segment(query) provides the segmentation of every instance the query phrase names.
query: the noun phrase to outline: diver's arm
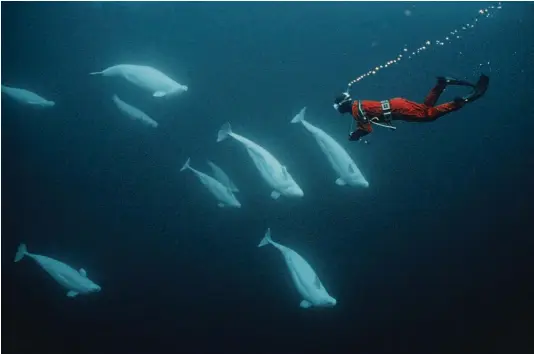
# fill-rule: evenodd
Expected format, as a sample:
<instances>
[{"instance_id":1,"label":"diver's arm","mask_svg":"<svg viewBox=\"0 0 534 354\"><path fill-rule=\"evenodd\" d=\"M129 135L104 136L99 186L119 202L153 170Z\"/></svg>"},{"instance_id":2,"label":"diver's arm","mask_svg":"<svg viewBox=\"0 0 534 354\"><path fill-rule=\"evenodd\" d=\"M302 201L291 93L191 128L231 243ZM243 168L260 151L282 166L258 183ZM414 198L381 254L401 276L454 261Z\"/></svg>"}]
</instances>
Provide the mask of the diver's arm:
<instances>
[{"instance_id":1,"label":"diver's arm","mask_svg":"<svg viewBox=\"0 0 534 354\"><path fill-rule=\"evenodd\" d=\"M349 134L349 140L352 141L357 141L362 137L367 135L373 131L371 123L366 123L364 124L358 124L358 128L354 131Z\"/></svg>"}]
</instances>

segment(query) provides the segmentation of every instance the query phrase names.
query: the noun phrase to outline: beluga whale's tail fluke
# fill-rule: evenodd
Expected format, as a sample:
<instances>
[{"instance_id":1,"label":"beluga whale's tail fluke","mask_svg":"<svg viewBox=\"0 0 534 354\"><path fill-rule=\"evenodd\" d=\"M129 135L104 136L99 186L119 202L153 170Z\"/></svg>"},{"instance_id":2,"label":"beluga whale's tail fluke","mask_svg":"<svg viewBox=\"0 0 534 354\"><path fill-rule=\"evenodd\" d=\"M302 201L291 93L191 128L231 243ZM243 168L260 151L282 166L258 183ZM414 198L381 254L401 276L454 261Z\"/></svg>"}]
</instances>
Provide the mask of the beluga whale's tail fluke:
<instances>
[{"instance_id":1,"label":"beluga whale's tail fluke","mask_svg":"<svg viewBox=\"0 0 534 354\"><path fill-rule=\"evenodd\" d=\"M183 166L180 170L181 171L183 171L190 168L190 158L188 158Z\"/></svg>"},{"instance_id":2,"label":"beluga whale's tail fluke","mask_svg":"<svg viewBox=\"0 0 534 354\"><path fill-rule=\"evenodd\" d=\"M19 246L14 259L14 262L19 262L27 253L27 248L25 244L23 243L19 245Z\"/></svg>"},{"instance_id":3,"label":"beluga whale's tail fluke","mask_svg":"<svg viewBox=\"0 0 534 354\"><path fill-rule=\"evenodd\" d=\"M232 132L231 126L229 122L227 122L223 124L218 133L217 143L218 142L220 142L228 138L228 137Z\"/></svg>"}]
</instances>

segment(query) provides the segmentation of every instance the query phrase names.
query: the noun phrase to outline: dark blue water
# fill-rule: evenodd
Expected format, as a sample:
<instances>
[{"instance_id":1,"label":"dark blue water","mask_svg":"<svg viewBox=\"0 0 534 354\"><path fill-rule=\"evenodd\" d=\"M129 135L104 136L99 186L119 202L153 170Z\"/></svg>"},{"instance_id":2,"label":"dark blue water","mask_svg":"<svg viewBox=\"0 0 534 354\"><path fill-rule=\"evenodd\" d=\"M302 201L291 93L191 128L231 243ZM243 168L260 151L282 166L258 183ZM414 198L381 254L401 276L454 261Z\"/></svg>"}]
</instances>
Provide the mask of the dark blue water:
<instances>
[{"instance_id":1,"label":"dark blue water","mask_svg":"<svg viewBox=\"0 0 534 354\"><path fill-rule=\"evenodd\" d=\"M533 292L529 273L533 248L532 195L534 110L532 106L534 7L526 3L509 3L458 41L426 52L357 83L352 92L356 98L378 100L399 96L421 102L440 74L475 80L482 71L491 77L490 88L484 98L431 124L399 123L395 132L375 128L366 145L346 141L349 118L340 116L330 107L335 96L345 88L348 81L396 56L405 44L412 48L437 39L474 18L484 3L2 3L2 84L29 88L56 102L54 109L32 109L2 97L2 202L3 350L7 353L386 353L511 352L527 348L532 319L527 310ZM305 191L304 199L270 199L270 190L254 168L244 149L233 141L215 142L219 126L230 120L235 131L263 145L281 160ZM309 260L338 304L335 308L303 310L280 253L273 248L255 248L269 226L275 240L293 248ZM308 120L324 129L347 148L370 183L369 189L341 187L312 137L288 121L304 106L308 106ZM156 66L190 88L181 98L159 101L122 81L87 75L121 62ZM89 276L103 287L102 293L72 298L29 259L16 264L12 262L18 243L26 242L30 252L47 255L87 270ZM222 166L240 188L241 210L221 210L192 174L178 171L189 156L193 166L208 173L207 158ZM110 99L114 92L151 114L161 125L152 130L119 114ZM464 93L450 89L441 101Z\"/></svg>"}]
</instances>

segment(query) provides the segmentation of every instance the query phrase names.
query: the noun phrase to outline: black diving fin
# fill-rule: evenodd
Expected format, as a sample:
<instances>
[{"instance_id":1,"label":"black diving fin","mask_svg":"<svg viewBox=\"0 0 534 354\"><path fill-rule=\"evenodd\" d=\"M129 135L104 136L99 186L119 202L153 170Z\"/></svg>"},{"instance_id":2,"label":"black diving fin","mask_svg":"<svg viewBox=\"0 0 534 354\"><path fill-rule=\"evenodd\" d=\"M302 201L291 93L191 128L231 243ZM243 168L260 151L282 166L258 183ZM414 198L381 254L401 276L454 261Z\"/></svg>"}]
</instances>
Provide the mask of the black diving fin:
<instances>
[{"instance_id":1,"label":"black diving fin","mask_svg":"<svg viewBox=\"0 0 534 354\"><path fill-rule=\"evenodd\" d=\"M474 87L474 90L469 94L463 97L459 98L455 98L455 102L469 103L473 102L478 99L484 95L489 85L489 77L483 74L482 74L479 79L477 83Z\"/></svg>"},{"instance_id":2,"label":"black diving fin","mask_svg":"<svg viewBox=\"0 0 534 354\"><path fill-rule=\"evenodd\" d=\"M464 86L475 87L475 85L467 81L463 80L456 79L452 77L448 77L438 76L437 79L439 84L449 85Z\"/></svg>"},{"instance_id":3,"label":"black diving fin","mask_svg":"<svg viewBox=\"0 0 534 354\"><path fill-rule=\"evenodd\" d=\"M489 83L489 77L483 74L482 74L479 79L475 87L474 91L470 94L464 97L464 101L468 103L472 102L476 100L484 95L488 87Z\"/></svg>"}]
</instances>

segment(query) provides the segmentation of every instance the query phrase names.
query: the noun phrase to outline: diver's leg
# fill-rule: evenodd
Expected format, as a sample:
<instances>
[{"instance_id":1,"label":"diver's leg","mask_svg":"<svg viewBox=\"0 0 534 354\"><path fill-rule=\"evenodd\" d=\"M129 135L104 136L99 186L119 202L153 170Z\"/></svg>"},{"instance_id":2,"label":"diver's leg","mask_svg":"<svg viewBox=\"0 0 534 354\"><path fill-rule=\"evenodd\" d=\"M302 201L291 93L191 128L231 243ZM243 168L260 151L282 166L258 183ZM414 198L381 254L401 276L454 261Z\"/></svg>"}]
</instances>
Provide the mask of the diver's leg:
<instances>
[{"instance_id":1,"label":"diver's leg","mask_svg":"<svg viewBox=\"0 0 534 354\"><path fill-rule=\"evenodd\" d=\"M424 105L429 107L433 107L436 103L446 86L446 82L443 80L438 79L438 81L436 84L430 91L426 97L424 101Z\"/></svg>"},{"instance_id":2,"label":"diver's leg","mask_svg":"<svg viewBox=\"0 0 534 354\"><path fill-rule=\"evenodd\" d=\"M462 108L466 103L455 100L455 101L444 103L434 107L429 107L427 108L425 117L421 120L426 121L433 121L447 114L458 110Z\"/></svg>"},{"instance_id":3,"label":"diver's leg","mask_svg":"<svg viewBox=\"0 0 534 354\"><path fill-rule=\"evenodd\" d=\"M393 114L394 120L401 120L411 122L431 122L451 112L453 112L461 108L466 104L462 101L455 101L444 103L434 107L432 107L422 104L416 103L411 101L398 99L391 105L394 107Z\"/></svg>"}]
</instances>

